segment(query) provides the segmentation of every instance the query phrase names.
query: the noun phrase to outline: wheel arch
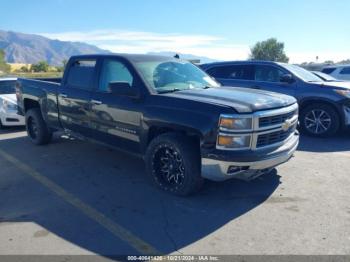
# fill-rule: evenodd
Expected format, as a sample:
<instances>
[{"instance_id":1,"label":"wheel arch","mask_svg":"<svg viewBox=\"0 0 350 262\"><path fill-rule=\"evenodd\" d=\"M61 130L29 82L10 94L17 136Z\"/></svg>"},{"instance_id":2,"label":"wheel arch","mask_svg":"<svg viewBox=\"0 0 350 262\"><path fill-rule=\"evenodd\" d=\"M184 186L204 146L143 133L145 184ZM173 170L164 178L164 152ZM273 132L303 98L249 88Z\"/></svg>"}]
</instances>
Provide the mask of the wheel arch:
<instances>
[{"instance_id":1,"label":"wheel arch","mask_svg":"<svg viewBox=\"0 0 350 262\"><path fill-rule=\"evenodd\" d=\"M155 125L151 125L148 130L143 148L143 152L145 152L148 146L152 140L160 135L167 133L175 133L183 135L191 138L193 142L197 144L199 149L199 147L202 139L202 134L198 131L192 128L187 127L183 126L177 126Z\"/></svg>"},{"instance_id":2,"label":"wheel arch","mask_svg":"<svg viewBox=\"0 0 350 262\"><path fill-rule=\"evenodd\" d=\"M341 122L343 122L343 113L339 107L332 101L328 99L324 98L307 98L309 99L304 99L299 102L299 110L300 112L304 110L307 107L314 104L322 104L327 105L333 108L337 113L340 118Z\"/></svg>"}]
</instances>

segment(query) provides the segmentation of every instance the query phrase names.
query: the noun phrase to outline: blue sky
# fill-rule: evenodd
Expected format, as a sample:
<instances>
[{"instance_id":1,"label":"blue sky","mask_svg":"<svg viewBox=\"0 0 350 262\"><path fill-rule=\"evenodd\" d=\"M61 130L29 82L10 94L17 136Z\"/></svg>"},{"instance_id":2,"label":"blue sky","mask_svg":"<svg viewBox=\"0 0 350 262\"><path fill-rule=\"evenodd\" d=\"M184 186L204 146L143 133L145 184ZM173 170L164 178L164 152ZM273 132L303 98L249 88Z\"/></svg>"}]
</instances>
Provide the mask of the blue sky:
<instances>
[{"instance_id":1,"label":"blue sky","mask_svg":"<svg viewBox=\"0 0 350 262\"><path fill-rule=\"evenodd\" d=\"M350 0L296 0L292 1L282 0L174 0L101 0L97 1L65 0L39 1L2 0L1 5L0 29L39 34L52 38L63 40L88 42L115 52L145 53L151 51L170 51L200 55L222 60L239 59L246 59L249 53L249 49L255 42L274 37L285 43L286 51L292 62L315 61L315 57L319 56L320 61L331 59L336 61L350 58L350 24L349 20L350 8Z\"/></svg>"}]
</instances>

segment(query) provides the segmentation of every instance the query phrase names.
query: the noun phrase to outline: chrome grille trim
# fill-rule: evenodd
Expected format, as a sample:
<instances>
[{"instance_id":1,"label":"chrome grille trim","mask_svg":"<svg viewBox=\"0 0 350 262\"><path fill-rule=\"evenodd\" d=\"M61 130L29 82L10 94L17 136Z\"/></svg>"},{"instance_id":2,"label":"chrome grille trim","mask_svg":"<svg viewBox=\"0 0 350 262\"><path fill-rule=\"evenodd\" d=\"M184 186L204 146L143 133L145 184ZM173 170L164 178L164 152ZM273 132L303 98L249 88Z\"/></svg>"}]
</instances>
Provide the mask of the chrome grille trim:
<instances>
[{"instance_id":1,"label":"chrome grille trim","mask_svg":"<svg viewBox=\"0 0 350 262\"><path fill-rule=\"evenodd\" d=\"M262 135L272 133L283 130L282 126L284 122L282 123L260 127L260 118L270 117L288 114L294 112L294 114L290 118L286 118L292 123L289 129L297 130L296 129L298 122L298 104L296 103L292 105L284 108L256 112L252 114L247 114L242 117L246 117L252 117L253 121L252 130L242 130L238 131L232 130L223 130L219 128L218 137L219 135L230 136L247 135L251 135L250 150L263 150L272 147L276 147L283 144L287 141L291 139L295 132L293 132L284 140L279 142L259 147L257 146L259 135ZM243 149L233 149L221 147L217 143L216 148L222 150L245 150ZM241 117L243 115L231 115L234 116Z\"/></svg>"}]
</instances>

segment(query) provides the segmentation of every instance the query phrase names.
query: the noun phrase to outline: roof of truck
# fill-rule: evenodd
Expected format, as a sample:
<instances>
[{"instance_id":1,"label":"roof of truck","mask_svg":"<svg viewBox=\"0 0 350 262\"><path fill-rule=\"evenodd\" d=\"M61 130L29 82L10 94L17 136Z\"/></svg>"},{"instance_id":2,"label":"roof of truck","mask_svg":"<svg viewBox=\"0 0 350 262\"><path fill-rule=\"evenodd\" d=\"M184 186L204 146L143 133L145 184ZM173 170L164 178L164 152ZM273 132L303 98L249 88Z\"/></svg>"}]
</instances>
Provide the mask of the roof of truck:
<instances>
[{"instance_id":1,"label":"roof of truck","mask_svg":"<svg viewBox=\"0 0 350 262\"><path fill-rule=\"evenodd\" d=\"M98 54L82 55L72 56L71 58L79 59L82 58L82 59L87 58L96 58L100 57L109 58L124 58L130 61L135 62L147 61L160 60L168 61L171 60L179 60L173 57L156 55L138 54L122 54L114 53L112 54Z\"/></svg>"},{"instance_id":2,"label":"roof of truck","mask_svg":"<svg viewBox=\"0 0 350 262\"><path fill-rule=\"evenodd\" d=\"M18 79L16 78L10 77L12 78L8 77L3 77L5 78L0 77L0 81L15 81Z\"/></svg>"}]
</instances>

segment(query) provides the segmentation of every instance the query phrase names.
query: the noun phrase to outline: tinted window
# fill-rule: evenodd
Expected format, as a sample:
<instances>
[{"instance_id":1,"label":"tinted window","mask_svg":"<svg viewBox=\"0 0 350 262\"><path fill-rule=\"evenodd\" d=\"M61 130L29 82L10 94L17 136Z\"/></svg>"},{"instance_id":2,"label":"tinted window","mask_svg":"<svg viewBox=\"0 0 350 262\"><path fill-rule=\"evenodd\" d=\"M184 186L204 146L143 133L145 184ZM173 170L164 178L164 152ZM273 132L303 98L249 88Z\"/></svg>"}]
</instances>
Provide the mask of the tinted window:
<instances>
[{"instance_id":1,"label":"tinted window","mask_svg":"<svg viewBox=\"0 0 350 262\"><path fill-rule=\"evenodd\" d=\"M101 75L99 85L99 90L102 91L108 91L108 87L110 82L128 82L132 87L133 83L133 77L132 75L126 66L121 62L115 60L106 59L103 63Z\"/></svg>"},{"instance_id":2,"label":"tinted window","mask_svg":"<svg viewBox=\"0 0 350 262\"><path fill-rule=\"evenodd\" d=\"M340 72L340 74L350 74L350 67L344 67Z\"/></svg>"},{"instance_id":3,"label":"tinted window","mask_svg":"<svg viewBox=\"0 0 350 262\"><path fill-rule=\"evenodd\" d=\"M0 95L3 94L15 94L15 85L16 81L0 81Z\"/></svg>"},{"instance_id":4,"label":"tinted window","mask_svg":"<svg viewBox=\"0 0 350 262\"><path fill-rule=\"evenodd\" d=\"M322 71L323 73L330 74L336 70L336 68L326 68L322 69Z\"/></svg>"},{"instance_id":5,"label":"tinted window","mask_svg":"<svg viewBox=\"0 0 350 262\"><path fill-rule=\"evenodd\" d=\"M255 68L255 79L256 81L275 82L280 82L281 77L284 73L284 72L277 68L273 66L263 65L256 65Z\"/></svg>"},{"instance_id":6,"label":"tinted window","mask_svg":"<svg viewBox=\"0 0 350 262\"><path fill-rule=\"evenodd\" d=\"M220 66L214 67L208 70L207 72L211 75L216 78L231 79L232 79L253 80L253 66L249 65L228 65L226 66Z\"/></svg>"},{"instance_id":7,"label":"tinted window","mask_svg":"<svg viewBox=\"0 0 350 262\"><path fill-rule=\"evenodd\" d=\"M67 84L73 87L74 87L87 90L91 90L93 85L93 80L95 69L96 61L94 60L82 60L78 61L75 61L71 66L68 75Z\"/></svg>"}]
</instances>

